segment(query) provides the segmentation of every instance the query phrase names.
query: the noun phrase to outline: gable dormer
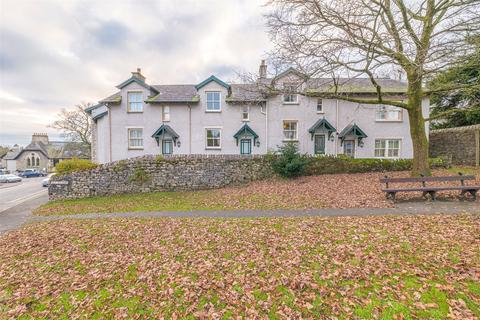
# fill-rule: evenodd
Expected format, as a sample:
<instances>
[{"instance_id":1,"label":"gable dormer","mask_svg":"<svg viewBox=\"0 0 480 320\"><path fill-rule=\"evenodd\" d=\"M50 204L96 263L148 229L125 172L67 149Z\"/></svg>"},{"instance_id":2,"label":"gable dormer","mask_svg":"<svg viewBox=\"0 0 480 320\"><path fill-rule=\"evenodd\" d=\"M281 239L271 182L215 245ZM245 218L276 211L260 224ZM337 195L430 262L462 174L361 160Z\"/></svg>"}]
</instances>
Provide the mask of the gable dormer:
<instances>
[{"instance_id":1,"label":"gable dormer","mask_svg":"<svg viewBox=\"0 0 480 320\"><path fill-rule=\"evenodd\" d=\"M137 70L131 73L131 77L115 87L121 90L132 83L136 83L141 86L148 90L150 95L155 94L159 93L158 92L154 87L147 84L145 80L146 80L145 76L141 73L141 69L137 67Z\"/></svg>"},{"instance_id":2,"label":"gable dormer","mask_svg":"<svg viewBox=\"0 0 480 320\"><path fill-rule=\"evenodd\" d=\"M195 88L198 92L201 97L205 110L205 112L221 112L223 103L226 102L226 98L231 95L231 86L213 75L196 85Z\"/></svg>"}]
</instances>

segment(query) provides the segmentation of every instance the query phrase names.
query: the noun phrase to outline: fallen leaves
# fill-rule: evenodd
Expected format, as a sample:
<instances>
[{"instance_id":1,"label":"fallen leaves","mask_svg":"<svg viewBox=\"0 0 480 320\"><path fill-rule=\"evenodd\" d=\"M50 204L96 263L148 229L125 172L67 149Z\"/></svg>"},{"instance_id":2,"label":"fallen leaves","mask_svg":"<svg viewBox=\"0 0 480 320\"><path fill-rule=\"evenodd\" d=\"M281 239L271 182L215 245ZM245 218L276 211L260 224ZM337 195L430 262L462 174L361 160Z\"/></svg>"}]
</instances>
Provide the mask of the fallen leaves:
<instances>
[{"instance_id":1,"label":"fallen leaves","mask_svg":"<svg viewBox=\"0 0 480 320\"><path fill-rule=\"evenodd\" d=\"M54 318L180 318L190 316L201 318L382 318L474 318L480 316L480 219L478 215L459 215L453 216L351 217L334 218L182 219L113 219L58 221L31 225L0 237L0 318L16 318L24 316Z\"/></svg>"}]
</instances>

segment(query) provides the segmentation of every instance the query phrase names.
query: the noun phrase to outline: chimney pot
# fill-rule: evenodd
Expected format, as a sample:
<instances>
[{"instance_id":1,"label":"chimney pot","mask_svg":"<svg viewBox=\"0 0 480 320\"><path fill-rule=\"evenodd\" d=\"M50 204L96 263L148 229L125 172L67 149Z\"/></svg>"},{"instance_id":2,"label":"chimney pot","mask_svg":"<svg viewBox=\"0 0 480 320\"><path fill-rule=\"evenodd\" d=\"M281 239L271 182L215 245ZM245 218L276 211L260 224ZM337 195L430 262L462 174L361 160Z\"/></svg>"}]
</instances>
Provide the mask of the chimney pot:
<instances>
[{"instance_id":1,"label":"chimney pot","mask_svg":"<svg viewBox=\"0 0 480 320\"><path fill-rule=\"evenodd\" d=\"M261 62L259 69L259 78L262 79L266 79L267 73L267 66L265 62L266 61L262 59Z\"/></svg>"}]
</instances>

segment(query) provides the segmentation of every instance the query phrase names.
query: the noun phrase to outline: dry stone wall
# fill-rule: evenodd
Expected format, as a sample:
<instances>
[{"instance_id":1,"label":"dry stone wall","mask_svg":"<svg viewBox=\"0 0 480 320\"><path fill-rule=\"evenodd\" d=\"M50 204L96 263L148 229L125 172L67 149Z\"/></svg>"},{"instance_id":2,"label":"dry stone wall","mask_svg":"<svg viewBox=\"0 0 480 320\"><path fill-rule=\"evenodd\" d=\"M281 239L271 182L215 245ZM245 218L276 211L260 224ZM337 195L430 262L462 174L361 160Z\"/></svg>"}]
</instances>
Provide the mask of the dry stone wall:
<instances>
[{"instance_id":1,"label":"dry stone wall","mask_svg":"<svg viewBox=\"0 0 480 320\"><path fill-rule=\"evenodd\" d=\"M262 179L273 174L270 166L265 156L259 155L173 155L171 156L147 156L118 161L102 165L92 170L72 173L65 175L52 177L51 183L49 187L49 196L50 200L65 199L71 199L129 193L164 191L177 191L211 189Z\"/></svg>"},{"instance_id":2,"label":"dry stone wall","mask_svg":"<svg viewBox=\"0 0 480 320\"><path fill-rule=\"evenodd\" d=\"M480 125L470 126L444 129L434 130L430 131L430 157L442 157L451 160L451 163L459 165L478 165L480 156Z\"/></svg>"}]
</instances>

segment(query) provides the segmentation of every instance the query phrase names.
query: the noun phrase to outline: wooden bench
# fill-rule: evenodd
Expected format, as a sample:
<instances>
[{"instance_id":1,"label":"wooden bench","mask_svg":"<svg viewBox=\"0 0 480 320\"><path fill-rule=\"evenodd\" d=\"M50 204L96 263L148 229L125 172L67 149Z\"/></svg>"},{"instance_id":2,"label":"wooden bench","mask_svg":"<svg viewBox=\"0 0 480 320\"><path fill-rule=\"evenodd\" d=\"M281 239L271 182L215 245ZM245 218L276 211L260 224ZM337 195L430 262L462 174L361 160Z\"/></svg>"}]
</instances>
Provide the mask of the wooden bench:
<instances>
[{"instance_id":1,"label":"wooden bench","mask_svg":"<svg viewBox=\"0 0 480 320\"><path fill-rule=\"evenodd\" d=\"M422 192L424 198L428 193L433 201L435 201L437 192L451 190L459 190L462 198L468 193L472 194L473 199L477 200L477 193L480 188L480 186L476 185L471 186L469 185L465 185L465 180L475 180L475 176L471 175L464 175L460 172L458 176L432 177L406 178L390 178L386 176L380 180L381 183L385 183L386 187L382 191L386 193L386 198L395 201L396 194L399 192ZM449 182L452 181L460 181L460 185L452 186L427 186L427 182ZM389 185L394 183L421 183L422 185L418 187L393 188Z\"/></svg>"}]
</instances>

